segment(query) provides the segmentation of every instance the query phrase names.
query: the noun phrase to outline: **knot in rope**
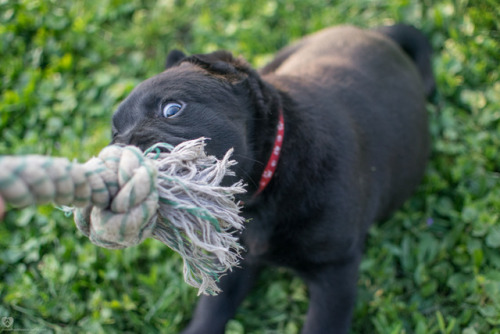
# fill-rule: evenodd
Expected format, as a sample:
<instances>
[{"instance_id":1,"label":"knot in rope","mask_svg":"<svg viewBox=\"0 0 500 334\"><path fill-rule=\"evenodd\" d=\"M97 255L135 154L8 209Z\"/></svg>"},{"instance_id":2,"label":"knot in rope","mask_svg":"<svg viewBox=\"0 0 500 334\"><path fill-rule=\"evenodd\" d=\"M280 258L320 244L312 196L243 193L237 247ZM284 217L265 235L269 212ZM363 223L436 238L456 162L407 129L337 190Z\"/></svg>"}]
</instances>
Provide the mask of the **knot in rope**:
<instances>
[{"instance_id":1,"label":"knot in rope","mask_svg":"<svg viewBox=\"0 0 500 334\"><path fill-rule=\"evenodd\" d=\"M95 244L102 247L115 249L128 247L139 244L145 239L151 236L156 223L156 213L158 205L157 170L151 160L145 158L137 147L129 146L123 147L117 146L109 146L101 151L97 158L93 158L83 165L86 178L86 184L90 190L91 204L82 209L77 209L75 213L75 222L79 230Z\"/></svg>"}]
</instances>

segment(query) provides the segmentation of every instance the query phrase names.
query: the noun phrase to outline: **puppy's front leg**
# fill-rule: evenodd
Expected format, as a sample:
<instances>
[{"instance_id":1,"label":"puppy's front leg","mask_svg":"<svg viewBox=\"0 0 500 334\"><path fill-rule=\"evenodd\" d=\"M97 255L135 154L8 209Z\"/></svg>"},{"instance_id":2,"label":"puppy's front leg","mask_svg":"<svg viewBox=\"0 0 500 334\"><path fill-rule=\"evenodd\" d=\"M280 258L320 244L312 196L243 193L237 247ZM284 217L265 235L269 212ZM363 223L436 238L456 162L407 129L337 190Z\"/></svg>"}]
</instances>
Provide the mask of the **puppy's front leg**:
<instances>
[{"instance_id":1,"label":"puppy's front leg","mask_svg":"<svg viewBox=\"0 0 500 334\"><path fill-rule=\"evenodd\" d=\"M239 268L235 268L225 276L221 278L219 286L222 292L215 296L209 296L203 295L199 300L192 319L188 326L181 334L223 334L228 320L234 316L237 308L244 298L252 286L260 270L260 265L243 260Z\"/></svg>"},{"instance_id":2,"label":"puppy's front leg","mask_svg":"<svg viewBox=\"0 0 500 334\"><path fill-rule=\"evenodd\" d=\"M302 334L324 334L328 333L337 334L343 334L348 333L350 322L355 301L358 271L361 255L351 258L345 262L326 265L316 268L313 272L301 273L305 280L309 288L310 300L306 321L302 330Z\"/></svg>"}]
</instances>

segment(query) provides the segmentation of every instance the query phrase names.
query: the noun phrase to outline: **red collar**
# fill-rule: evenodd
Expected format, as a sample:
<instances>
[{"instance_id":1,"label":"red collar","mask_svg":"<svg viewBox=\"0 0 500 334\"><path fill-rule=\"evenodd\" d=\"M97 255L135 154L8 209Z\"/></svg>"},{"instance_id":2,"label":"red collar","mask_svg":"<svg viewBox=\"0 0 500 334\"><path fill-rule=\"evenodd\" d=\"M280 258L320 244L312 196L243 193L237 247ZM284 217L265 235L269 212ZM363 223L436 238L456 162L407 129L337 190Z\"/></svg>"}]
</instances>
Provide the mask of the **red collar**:
<instances>
[{"instance_id":1,"label":"red collar","mask_svg":"<svg viewBox=\"0 0 500 334\"><path fill-rule=\"evenodd\" d=\"M279 112L279 119L277 127L277 132L271 155L263 172L259 183L259 187L253 197L255 197L261 193L266 187L272 178L274 174L277 167L278 162L280 155L283 142L285 129L284 124L284 118L282 109L280 107Z\"/></svg>"}]
</instances>

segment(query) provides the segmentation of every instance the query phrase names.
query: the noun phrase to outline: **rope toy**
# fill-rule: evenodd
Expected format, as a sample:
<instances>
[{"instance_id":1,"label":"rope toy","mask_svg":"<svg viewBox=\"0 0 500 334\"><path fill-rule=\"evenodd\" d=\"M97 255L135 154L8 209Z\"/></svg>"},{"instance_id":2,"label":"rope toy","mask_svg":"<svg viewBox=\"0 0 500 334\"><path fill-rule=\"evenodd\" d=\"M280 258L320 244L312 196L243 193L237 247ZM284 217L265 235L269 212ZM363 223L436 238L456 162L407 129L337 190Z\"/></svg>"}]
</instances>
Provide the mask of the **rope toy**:
<instances>
[{"instance_id":1,"label":"rope toy","mask_svg":"<svg viewBox=\"0 0 500 334\"><path fill-rule=\"evenodd\" d=\"M232 149L227 152L222 160L205 154L205 137L184 142L175 147L167 144L156 144L144 152L134 146L107 146L98 155L82 165L64 158L53 158L36 155L20 156L0 156L0 194L5 201L16 207L52 202L62 206L73 205L73 209L66 206L66 211L73 212L77 228L95 244L104 248L117 249L137 245L147 238L152 237L167 245L182 256L184 263L184 281L199 289L198 294L216 294L220 291L216 283L222 274L238 264L242 247L238 243L237 233L243 229L243 218L239 216L240 204L235 202L235 195L246 192L241 181L227 187L219 185L225 175L235 175L229 168L237 163L230 159Z\"/></svg>"}]
</instances>

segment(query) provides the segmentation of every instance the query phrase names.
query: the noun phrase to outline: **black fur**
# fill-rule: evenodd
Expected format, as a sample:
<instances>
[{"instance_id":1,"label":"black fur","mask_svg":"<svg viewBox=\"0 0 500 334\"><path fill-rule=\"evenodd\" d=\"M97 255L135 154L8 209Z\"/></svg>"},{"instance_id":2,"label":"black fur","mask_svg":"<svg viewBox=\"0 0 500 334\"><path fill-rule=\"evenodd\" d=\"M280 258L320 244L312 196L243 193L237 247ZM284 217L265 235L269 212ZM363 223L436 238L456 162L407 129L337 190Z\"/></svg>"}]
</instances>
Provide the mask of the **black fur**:
<instances>
[{"instance_id":1,"label":"black fur","mask_svg":"<svg viewBox=\"0 0 500 334\"><path fill-rule=\"evenodd\" d=\"M386 218L409 196L422 178L428 155L428 130L425 103L434 86L430 65L430 46L416 29L398 25L370 31L349 27L330 28L314 34L279 52L274 60L257 73L245 62L223 51L205 55L186 56L176 51L168 57L166 71L140 84L120 106L113 117L113 143L134 144L144 149L157 142L178 143L203 136L210 138L207 151L220 157L231 147L235 148L234 158L238 161L236 172L248 185L243 215L251 220L240 238L247 250L242 266L222 278L220 285L224 293L214 297L203 296L185 333L223 333L225 326L248 291L263 264L271 264L291 268L304 279L309 288L310 304L302 333L347 333L356 294L357 273L367 230L373 222ZM256 198L252 197L273 145L279 107L283 109L285 121L285 138L277 171L267 188ZM162 118L162 106L172 101L182 102L183 110L172 118Z\"/></svg>"}]
</instances>

